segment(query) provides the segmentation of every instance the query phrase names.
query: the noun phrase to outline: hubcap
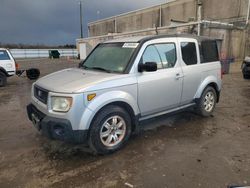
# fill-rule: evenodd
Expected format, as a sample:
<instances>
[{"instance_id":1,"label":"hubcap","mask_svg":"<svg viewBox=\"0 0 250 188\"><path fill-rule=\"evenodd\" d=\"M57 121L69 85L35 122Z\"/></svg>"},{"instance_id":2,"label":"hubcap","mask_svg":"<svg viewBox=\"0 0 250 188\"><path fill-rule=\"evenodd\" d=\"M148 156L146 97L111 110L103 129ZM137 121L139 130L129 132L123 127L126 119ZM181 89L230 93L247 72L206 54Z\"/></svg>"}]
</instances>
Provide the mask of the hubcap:
<instances>
[{"instance_id":1,"label":"hubcap","mask_svg":"<svg viewBox=\"0 0 250 188\"><path fill-rule=\"evenodd\" d=\"M204 106L205 111L210 112L212 111L214 107L215 101L214 93L210 91L208 92L207 92L206 96L205 94Z\"/></svg>"},{"instance_id":2,"label":"hubcap","mask_svg":"<svg viewBox=\"0 0 250 188\"><path fill-rule=\"evenodd\" d=\"M118 144L122 141L125 136L126 130L126 124L123 118L119 116L113 116L109 118L108 118L103 124L100 131L100 138L102 142L105 146L110 147L114 146Z\"/></svg>"}]
</instances>

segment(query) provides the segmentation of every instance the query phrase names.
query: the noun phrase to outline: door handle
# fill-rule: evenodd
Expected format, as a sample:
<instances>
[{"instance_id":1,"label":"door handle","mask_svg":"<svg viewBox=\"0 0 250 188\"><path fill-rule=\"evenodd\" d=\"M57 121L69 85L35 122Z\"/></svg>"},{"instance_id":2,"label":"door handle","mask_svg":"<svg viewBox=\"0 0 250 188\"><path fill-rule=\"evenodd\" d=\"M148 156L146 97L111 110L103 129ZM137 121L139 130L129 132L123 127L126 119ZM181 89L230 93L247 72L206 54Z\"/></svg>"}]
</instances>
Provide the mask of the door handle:
<instances>
[{"instance_id":1,"label":"door handle","mask_svg":"<svg viewBox=\"0 0 250 188\"><path fill-rule=\"evenodd\" d=\"M178 74L177 72L176 77L177 80L184 77L184 75L181 75L179 72Z\"/></svg>"}]
</instances>

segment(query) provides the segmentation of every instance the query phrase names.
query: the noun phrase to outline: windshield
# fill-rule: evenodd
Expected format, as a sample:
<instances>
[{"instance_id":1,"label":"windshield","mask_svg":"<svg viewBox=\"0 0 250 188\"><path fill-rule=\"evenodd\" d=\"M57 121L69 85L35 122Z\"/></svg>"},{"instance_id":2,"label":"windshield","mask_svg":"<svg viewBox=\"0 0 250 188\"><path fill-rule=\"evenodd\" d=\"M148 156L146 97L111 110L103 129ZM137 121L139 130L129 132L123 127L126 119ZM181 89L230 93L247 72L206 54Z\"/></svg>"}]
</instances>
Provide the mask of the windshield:
<instances>
[{"instance_id":1,"label":"windshield","mask_svg":"<svg viewBox=\"0 0 250 188\"><path fill-rule=\"evenodd\" d=\"M138 43L103 43L105 44L100 44L88 57L85 61L83 65L83 68L90 69L94 69L109 72L114 72L123 73L128 64L131 57L135 49L138 45Z\"/></svg>"}]
</instances>

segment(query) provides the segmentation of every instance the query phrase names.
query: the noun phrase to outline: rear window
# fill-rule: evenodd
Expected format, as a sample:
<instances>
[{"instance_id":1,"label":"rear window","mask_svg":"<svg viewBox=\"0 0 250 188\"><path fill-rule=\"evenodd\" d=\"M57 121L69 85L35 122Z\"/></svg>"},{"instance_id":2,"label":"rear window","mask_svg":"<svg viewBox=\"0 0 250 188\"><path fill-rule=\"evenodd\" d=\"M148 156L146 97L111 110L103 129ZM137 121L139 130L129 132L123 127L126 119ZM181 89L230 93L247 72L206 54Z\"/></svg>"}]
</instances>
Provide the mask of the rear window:
<instances>
[{"instance_id":1,"label":"rear window","mask_svg":"<svg viewBox=\"0 0 250 188\"><path fill-rule=\"evenodd\" d=\"M219 60L217 44L216 41L210 40L208 41L202 41L201 44L200 49L201 47L201 63L205 63L217 61Z\"/></svg>"},{"instance_id":2,"label":"rear window","mask_svg":"<svg viewBox=\"0 0 250 188\"><path fill-rule=\"evenodd\" d=\"M10 58L6 50L0 50L0 60L9 60Z\"/></svg>"}]
</instances>

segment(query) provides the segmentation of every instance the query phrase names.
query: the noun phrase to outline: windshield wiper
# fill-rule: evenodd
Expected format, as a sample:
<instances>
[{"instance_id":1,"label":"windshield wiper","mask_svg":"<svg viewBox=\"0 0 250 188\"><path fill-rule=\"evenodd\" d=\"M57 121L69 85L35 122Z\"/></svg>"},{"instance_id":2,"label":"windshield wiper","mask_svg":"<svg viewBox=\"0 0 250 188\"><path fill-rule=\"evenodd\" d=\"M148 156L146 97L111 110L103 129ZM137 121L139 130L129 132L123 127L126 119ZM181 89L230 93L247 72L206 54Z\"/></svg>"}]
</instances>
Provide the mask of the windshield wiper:
<instances>
[{"instance_id":1,"label":"windshield wiper","mask_svg":"<svg viewBox=\"0 0 250 188\"><path fill-rule=\"evenodd\" d=\"M112 73L113 71L100 67L89 67L83 64L81 67L84 69L92 69L97 70L104 71L108 73Z\"/></svg>"},{"instance_id":2,"label":"windshield wiper","mask_svg":"<svg viewBox=\"0 0 250 188\"><path fill-rule=\"evenodd\" d=\"M85 66L87 65L82 64L81 68L85 69L89 69L89 67Z\"/></svg>"},{"instance_id":3,"label":"windshield wiper","mask_svg":"<svg viewBox=\"0 0 250 188\"><path fill-rule=\"evenodd\" d=\"M104 71L108 73L111 73L113 71L100 67L87 67L88 70L88 68L91 69Z\"/></svg>"}]
</instances>

